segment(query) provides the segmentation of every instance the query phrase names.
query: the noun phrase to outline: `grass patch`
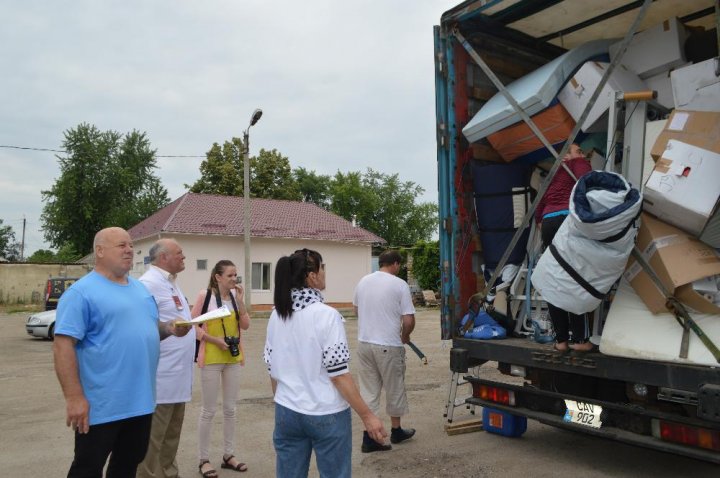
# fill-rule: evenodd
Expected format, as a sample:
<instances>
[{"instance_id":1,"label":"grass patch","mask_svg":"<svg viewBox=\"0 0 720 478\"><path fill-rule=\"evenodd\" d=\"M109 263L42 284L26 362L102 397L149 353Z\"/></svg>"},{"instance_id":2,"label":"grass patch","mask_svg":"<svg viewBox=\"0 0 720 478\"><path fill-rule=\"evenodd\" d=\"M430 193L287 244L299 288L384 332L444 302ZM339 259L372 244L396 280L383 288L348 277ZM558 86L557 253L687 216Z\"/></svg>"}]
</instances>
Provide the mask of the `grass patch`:
<instances>
[{"instance_id":1,"label":"grass patch","mask_svg":"<svg viewBox=\"0 0 720 478\"><path fill-rule=\"evenodd\" d=\"M38 304L6 304L4 305L0 305L0 314L30 313L42 311L43 307Z\"/></svg>"}]
</instances>

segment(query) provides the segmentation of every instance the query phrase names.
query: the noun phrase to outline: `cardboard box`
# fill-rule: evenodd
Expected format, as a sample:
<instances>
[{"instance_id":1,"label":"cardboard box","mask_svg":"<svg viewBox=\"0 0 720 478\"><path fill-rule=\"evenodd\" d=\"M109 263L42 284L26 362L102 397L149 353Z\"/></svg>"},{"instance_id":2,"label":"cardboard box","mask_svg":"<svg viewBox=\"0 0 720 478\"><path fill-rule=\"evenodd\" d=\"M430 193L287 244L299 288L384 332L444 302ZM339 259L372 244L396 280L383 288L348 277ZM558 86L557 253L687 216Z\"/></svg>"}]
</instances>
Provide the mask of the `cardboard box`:
<instances>
[{"instance_id":1,"label":"cardboard box","mask_svg":"<svg viewBox=\"0 0 720 478\"><path fill-rule=\"evenodd\" d=\"M584 132L607 131L608 124L607 117L607 112L610 105L615 99L615 91L630 92L648 90L647 86L637 75L621 65L618 65L606 83L597 100L591 109L581 129ZM558 99L575 121L579 120L581 115L608 67L609 63L593 62L586 62L575 74L561 90L558 95Z\"/></svg>"},{"instance_id":2,"label":"cardboard box","mask_svg":"<svg viewBox=\"0 0 720 478\"><path fill-rule=\"evenodd\" d=\"M486 140L481 140L481 142L471 144L470 146L472 150L473 158L477 160L481 160L499 162L503 162L503 160L497 152L491 146L487 144L482 143Z\"/></svg>"},{"instance_id":3,"label":"cardboard box","mask_svg":"<svg viewBox=\"0 0 720 478\"><path fill-rule=\"evenodd\" d=\"M637 246L666 289L681 302L695 311L712 314L720 314L720 308L709 301L702 295L693 289L692 282L720 273L720 258L717 251L677 228L661 221L646 213L643 213L637 239ZM649 276L631 256L624 274L625 279L629 282L651 312L656 313L667 312L665 305L665 298Z\"/></svg>"},{"instance_id":4,"label":"cardboard box","mask_svg":"<svg viewBox=\"0 0 720 478\"><path fill-rule=\"evenodd\" d=\"M487 136L488 141L502 158L506 161L511 161L517 158L544 148L542 143L524 121ZM575 126L575 122L561 104L556 104L531 117L533 121L552 146L566 141Z\"/></svg>"},{"instance_id":5,"label":"cardboard box","mask_svg":"<svg viewBox=\"0 0 720 478\"><path fill-rule=\"evenodd\" d=\"M720 111L720 78L715 75L718 62L716 57L705 61L680 68L671 72L671 79L674 102L676 108L698 111Z\"/></svg>"},{"instance_id":6,"label":"cardboard box","mask_svg":"<svg viewBox=\"0 0 720 478\"><path fill-rule=\"evenodd\" d=\"M644 191L645 184L653 170L655 165L655 162L651 155L651 149L659 136L665 128L667 123L666 119L645 122L645 136L643 160L643 169L641 191Z\"/></svg>"},{"instance_id":7,"label":"cardboard box","mask_svg":"<svg viewBox=\"0 0 720 478\"><path fill-rule=\"evenodd\" d=\"M644 80L648 88L657 92L657 96L655 100L657 103L666 108L671 109L675 108L675 103L673 93L673 88L671 78L671 71L663 71Z\"/></svg>"},{"instance_id":8,"label":"cardboard box","mask_svg":"<svg viewBox=\"0 0 720 478\"><path fill-rule=\"evenodd\" d=\"M668 141L673 139L718 153L720 153L720 112L711 112L679 110L675 110L671 115L664 130L658 137L651 150L651 155L656 162L667 148Z\"/></svg>"},{"instance_id":9,"label":"cardboard box","mask_svg":"<svg viewBox=\"0 0 720 478\"><path fill-rule=\"evenodd\" d=\"M622 58L621 63L644 79L686 63L684 48L684 44L687 37L687 31L681 22L676 18L672 18L657 25L635 34L629 44L626 52ZM610 59L613 60L619 53L621 41L610 46L609 51Z\"/></svg>"},{"instance_id":10,"label":"cardboard box","mask_svg":"<svg viewBox=\"0 0 720 478\"><path fill-rule=\"evenodd\" d=\"M696 236L700 235L714 212L720 195L720 154L675 140L670 140L666 150L656 164L645 185L642 208L662 220L680 228Z\"/></svg>"}]
</instances>

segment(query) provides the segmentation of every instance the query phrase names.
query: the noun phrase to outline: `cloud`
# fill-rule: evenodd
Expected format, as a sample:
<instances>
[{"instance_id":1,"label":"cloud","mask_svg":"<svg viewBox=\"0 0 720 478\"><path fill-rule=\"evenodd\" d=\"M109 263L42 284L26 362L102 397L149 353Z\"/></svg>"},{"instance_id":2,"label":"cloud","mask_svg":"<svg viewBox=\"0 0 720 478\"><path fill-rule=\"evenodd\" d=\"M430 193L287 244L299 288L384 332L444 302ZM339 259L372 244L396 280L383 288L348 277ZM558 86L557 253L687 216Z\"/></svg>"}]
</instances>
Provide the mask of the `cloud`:
<instances>
[{"instance_id":1,"label":"cloud","mask_svg":"<svg viewBox=\"0 0 720 478\"><path fill-rule=\"evenodd\" d=\"M51 2L28 0L4 6L4 26L0 33L0 55L6 63L0 82L0 144L60 148L65 131L87 121L102 130L145 131L160 155L203 155L213 143L241 136L255 107L264 109L263 119L251 130L251 153L274 148L289 158L293 167L303 166L323 174L371 168L414 181L427 189L425 200L436 201L433 47L432 27L456 1L418 0L411 2L313 0L302 2L293 1L231 0L205 2L157 0ZM39 191L50 187L59 172L54 154L0 149L0 161L3 166L0 218L26 217L38 227L42 206ZM173 198L184 192L183 184L195 181L202 158L160 158L158 173ZM40 248L42 235L33 231L31 238Z\"/></svg>"}]
</instances>

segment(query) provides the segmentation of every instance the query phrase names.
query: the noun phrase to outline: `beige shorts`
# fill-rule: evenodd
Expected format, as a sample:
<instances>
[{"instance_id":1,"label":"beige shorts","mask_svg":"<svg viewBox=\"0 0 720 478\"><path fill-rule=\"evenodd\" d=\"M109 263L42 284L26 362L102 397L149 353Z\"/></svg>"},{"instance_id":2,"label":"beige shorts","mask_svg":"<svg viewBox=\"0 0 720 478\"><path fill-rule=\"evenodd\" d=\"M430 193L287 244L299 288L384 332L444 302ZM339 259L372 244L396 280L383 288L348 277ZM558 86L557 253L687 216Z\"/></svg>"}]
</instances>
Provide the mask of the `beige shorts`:
<instances>
[{"instance_id":1,"label":"beige shorts","mask_svg":"<svg viewBox=\"0 0 720 478\"><path fill-rule=\"evenodd\" d=\"M375 345L360 341L357 356L359 360L359 377L361 396L375 414L379 413L380 398L381 390L385 388L386 402L386 413L391 417L401 417L409 412L404 380L406 367L405 358L405 347Z\"/></svg>"}]
</instances>

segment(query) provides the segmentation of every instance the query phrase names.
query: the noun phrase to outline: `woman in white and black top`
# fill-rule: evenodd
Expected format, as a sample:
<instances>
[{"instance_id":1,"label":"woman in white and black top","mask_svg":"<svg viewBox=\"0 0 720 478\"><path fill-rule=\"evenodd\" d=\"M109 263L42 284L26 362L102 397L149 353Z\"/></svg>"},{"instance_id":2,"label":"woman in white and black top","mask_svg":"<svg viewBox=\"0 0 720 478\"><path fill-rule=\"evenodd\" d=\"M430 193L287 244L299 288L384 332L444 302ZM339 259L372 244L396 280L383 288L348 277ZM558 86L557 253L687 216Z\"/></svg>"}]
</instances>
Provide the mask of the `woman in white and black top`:
<instances>
[{"instance_id":1,"label":"woman in white and black top","mask_svg":"<svg viewBox=\"0 0 720 478\"><path fill-rule=\"evenodd\" d=\"M380 420L373 414L362 399L349 371L349 350L342 317L335 309L324 304L320 291L325 288L325 268L320 253L304 248L279 260L275 270L274 309L269 320L264 356L270 375L276 405L273 441L276 452L276 477L307 476L311 453L315 450L317 466L321 477L350 477L352 444L350 406L358 413L368 433L380 443L388 436Z\"/></svg>"},{"instance_id":2,"label":"woman in white and black top","mask_svg":"<svg viewBox=\"0 0 720 478\"><path fill-rule=\"evenodd\" d=\"M249 328L250 318L244 306L242 287L236 283L237 273L235 265L230 260L221 260L216 264L211 273L208 289L200 291L191 313L193 318L204 312L226 306L232 312L229 317L208 321L196 327L197 339L201 342L197 362L201 370L202 400L198 426L199 440L199 472L205 478L216 478L218 474L209 461L209 452L210 430L217 406L218 392L222 390L223 410L224 450L221 467L243 472L247 470L247 465L241 462L234 456L236 411L236 401L239 389L240 368L244 363L244 355L240 339L241 331Z\"/></svg>"}]
</instances>

